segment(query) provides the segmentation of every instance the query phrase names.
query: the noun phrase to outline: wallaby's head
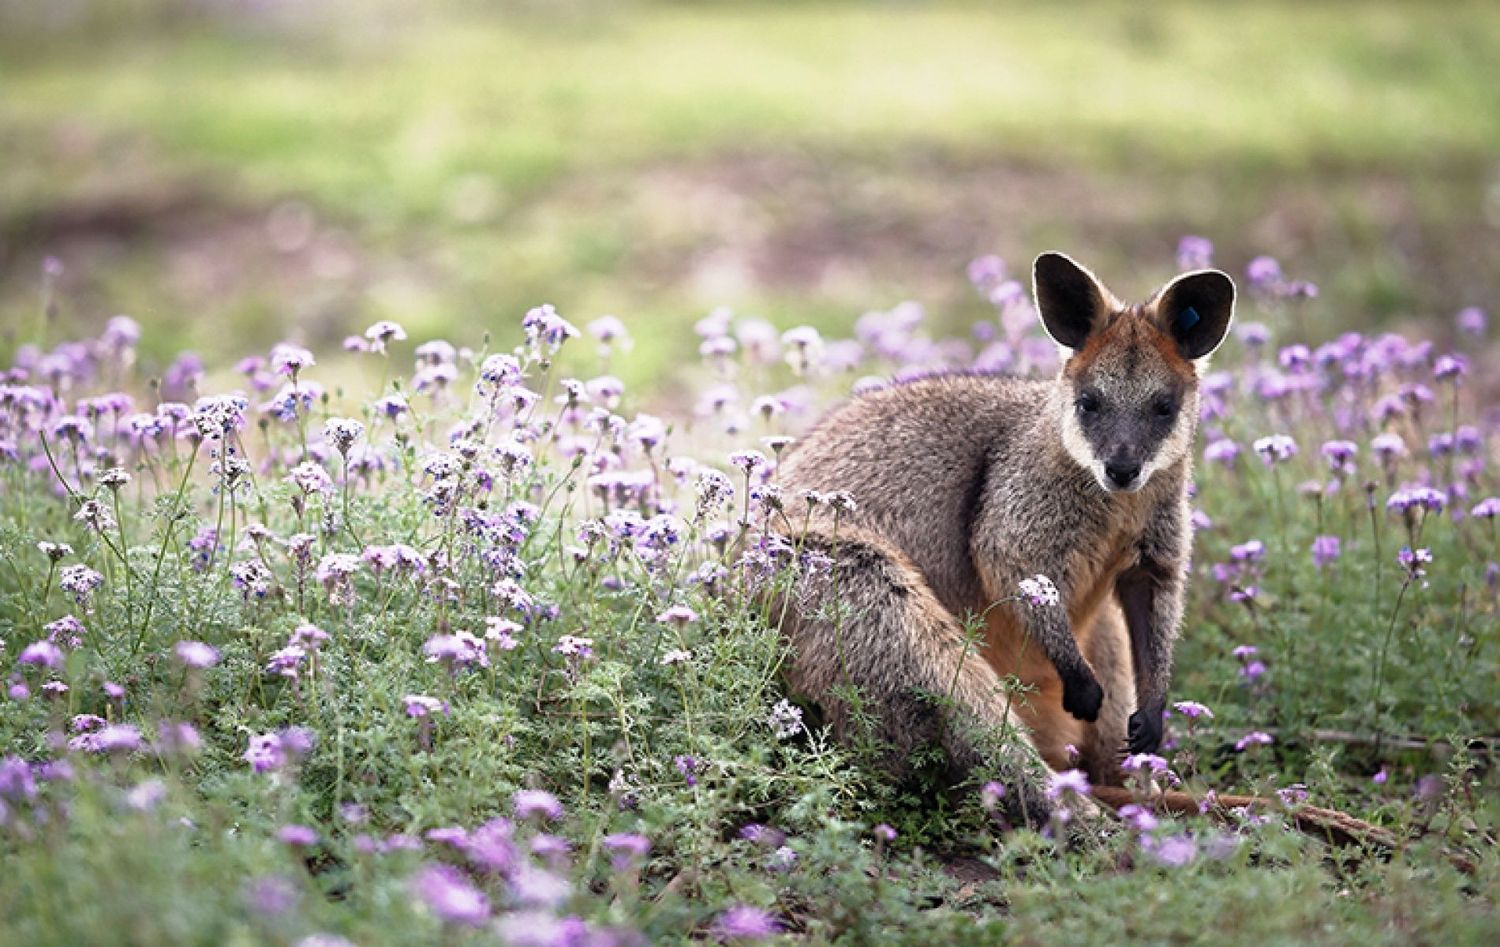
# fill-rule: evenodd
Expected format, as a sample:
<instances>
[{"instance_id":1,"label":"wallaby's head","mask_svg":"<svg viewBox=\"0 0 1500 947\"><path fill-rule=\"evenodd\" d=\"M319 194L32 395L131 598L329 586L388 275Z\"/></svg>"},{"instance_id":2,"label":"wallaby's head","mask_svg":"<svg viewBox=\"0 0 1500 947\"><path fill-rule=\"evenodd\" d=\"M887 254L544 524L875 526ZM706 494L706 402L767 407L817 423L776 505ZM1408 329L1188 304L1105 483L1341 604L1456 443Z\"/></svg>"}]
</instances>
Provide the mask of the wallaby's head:
<instances>
[{"instance_id":1,"label":"wallaby's head","mask_svg":"<svg viewBox=\"0 0 1500 947\"><path fill-rule=\"evenodd\" d=\"M1156 471L1172 465L1190 452L1198 415L1199 368L1224 338L1232 318L1235 290L1232 279L1217 270L1200 270L1177 276L1141 305L1122 304L1091 272L1060 253L1045 253L1034 264L1034 293L1039 316L1051 337L1068 351L1059 376L1055 410L1059 411L1063 443L1071 458L1090 471L1106 491L1139 491Z\"/></svg>"}]
</instances>

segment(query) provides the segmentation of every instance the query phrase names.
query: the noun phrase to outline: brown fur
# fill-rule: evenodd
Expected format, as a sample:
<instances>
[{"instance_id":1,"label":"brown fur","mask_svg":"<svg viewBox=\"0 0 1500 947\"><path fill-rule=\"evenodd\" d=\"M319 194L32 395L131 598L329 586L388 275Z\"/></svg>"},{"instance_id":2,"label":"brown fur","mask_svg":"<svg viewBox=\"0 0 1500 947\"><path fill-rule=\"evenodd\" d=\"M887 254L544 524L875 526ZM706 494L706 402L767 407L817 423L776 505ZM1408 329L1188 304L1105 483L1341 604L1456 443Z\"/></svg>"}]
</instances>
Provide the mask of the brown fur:
<instances>
[{"instance_id":1,"label":"brown fur","mask_svg":"<svg viewBox=\"0 0 1500 947\"><path fill-rule=\"evenodd\" d=\"M782 630L795 650L788 674L791 687L823 704L837 733L850 737L851 718L841 685L859 689L898 770L914 746L935 739L961 774L983 761L999 769L1031 822L1047 815L1036 755L1054 770L1071 766L1070 745L1095 783L1118 783L1135 713L1146 728L1134 742L1156 748L1178 622L1189 539L1186 495L1197 406L1197 371L1182 352L1204 341L1173 332L1175 282L1144 306L1123 307L1084 270L1054 254L1037 261L1037 302L1050 333L1073 343L1076 352L1053 382L978 375L940 376L868 392L832 412L787 453L777 473L790 507L781 529L802 549L824 552L834 562L831 571L804 582L787 602ZM1149 417L1149 401L1169 391L1181 404L1175 422L1157 432L1131 489L1114 490L1074 417L1078 384L1096 384L1136 416ZM1016 600L1019 581L1039 572L1056 581L1063 605L1033 609ZM804 519L791 511L804 491L851 493L858 507L840 515L821 505ZM1213 332L1227 329L1229 314L1197 301ZM963 621L977 615L984 631L976 647L964 643ZM1025 692L1007 693L1006 677L1019 679ZM1179 296L1199 289L1187 276Z\"/></svg>"}]
</instances>

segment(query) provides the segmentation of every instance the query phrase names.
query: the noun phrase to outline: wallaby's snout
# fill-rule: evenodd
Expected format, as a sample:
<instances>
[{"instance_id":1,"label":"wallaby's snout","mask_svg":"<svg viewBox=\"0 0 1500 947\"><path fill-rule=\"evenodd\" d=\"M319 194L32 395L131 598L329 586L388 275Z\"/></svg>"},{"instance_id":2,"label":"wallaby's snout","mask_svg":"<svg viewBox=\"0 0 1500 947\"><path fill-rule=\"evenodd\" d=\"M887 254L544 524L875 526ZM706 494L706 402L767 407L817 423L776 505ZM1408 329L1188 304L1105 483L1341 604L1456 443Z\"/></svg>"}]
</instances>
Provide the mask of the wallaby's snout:
<instances>
[{"instance_id":1,"label":"wallaby's snout","mask_svg":"<svg viewBox=\"0 0 1500 947\"><path fill-rule=\"evenodd\" d=\"M1105 462L1105 472L1111 484L1121 490L1128 490L1135 486L1142 469L1142 462L1125 450L1118 452Z\"/></svg>"}]
</instances>

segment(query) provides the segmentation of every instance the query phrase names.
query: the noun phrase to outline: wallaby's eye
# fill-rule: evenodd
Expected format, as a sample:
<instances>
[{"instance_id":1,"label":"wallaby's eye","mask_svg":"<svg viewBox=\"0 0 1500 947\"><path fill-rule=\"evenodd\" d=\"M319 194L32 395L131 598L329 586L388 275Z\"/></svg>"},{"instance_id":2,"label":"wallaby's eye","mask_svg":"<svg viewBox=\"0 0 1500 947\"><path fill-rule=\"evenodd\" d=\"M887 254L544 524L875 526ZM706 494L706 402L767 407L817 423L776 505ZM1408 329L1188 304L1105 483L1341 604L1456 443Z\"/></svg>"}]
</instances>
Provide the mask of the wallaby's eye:
<instances>
[{"instance_id":1,"label":"wallaby's eye","mask_svg":"<svg viewBox=\"0 0 1500 947\"><path fill-rule=\"evenodd\" d=\"M1100 402L1096 395L1086 392L1078 397L1075 403L1076 407L1080 414L1087 415L1091 415L1097 413L1100 409Z\"/></svg>"},{"instance_id":2,"label":"wallaby's eye","mask_svg":"<svg viewBox=\"0 0 1500 947\"><path fill-rule=\"evenodd\" d=\"M1152 409L1154 415L1160 418L1169 418L1175 415L1177 407L1174 401L1169 398L1162 398L1155 402Z\"/></svg>"}]
</instances>

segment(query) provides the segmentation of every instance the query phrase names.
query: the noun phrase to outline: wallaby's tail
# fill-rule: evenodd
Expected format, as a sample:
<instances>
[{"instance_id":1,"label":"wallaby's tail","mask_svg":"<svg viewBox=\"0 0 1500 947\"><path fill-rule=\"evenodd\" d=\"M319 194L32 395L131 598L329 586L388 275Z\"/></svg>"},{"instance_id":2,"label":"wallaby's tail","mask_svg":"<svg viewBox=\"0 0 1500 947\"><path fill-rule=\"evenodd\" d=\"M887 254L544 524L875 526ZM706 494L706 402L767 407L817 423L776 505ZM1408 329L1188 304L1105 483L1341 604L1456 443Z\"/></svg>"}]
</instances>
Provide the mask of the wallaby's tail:
<instances>
[{"instance_id":1,"label":"wallaby's tail","mask_svg":"<svg viewBox=\"0 0 1500 947\"><path fill-rule=\"evenodd\" d=\"M1359 846L1374 849L1384 857L1394 853L1399 847L1399 838L1390 831L1336 810L1310 806L1300 806L1287 812L1295 826L1304 833L1338 846ZM1216 795L1206 811L1220 819L1228 819L1233 809L1272 809L1280 805L1274 800L1261 797L1238 795ZM1146 804L1155 810L1175 814L1195 814L1205 811L1202 800L1182 791L1165 791L1154 796ZM1094 799L1116 810L1139 801L1129 789L1115 786L1098 786L1093 789ZM1449 851L1447 855L1451 864L1464 874L1471 874L1477 869L1472 859L1459 852Z\"/></svg>"}]
</instances>

